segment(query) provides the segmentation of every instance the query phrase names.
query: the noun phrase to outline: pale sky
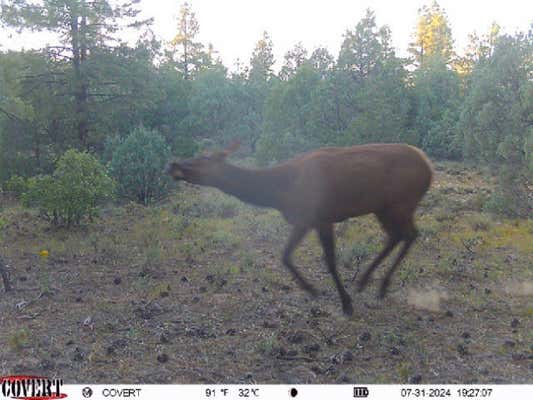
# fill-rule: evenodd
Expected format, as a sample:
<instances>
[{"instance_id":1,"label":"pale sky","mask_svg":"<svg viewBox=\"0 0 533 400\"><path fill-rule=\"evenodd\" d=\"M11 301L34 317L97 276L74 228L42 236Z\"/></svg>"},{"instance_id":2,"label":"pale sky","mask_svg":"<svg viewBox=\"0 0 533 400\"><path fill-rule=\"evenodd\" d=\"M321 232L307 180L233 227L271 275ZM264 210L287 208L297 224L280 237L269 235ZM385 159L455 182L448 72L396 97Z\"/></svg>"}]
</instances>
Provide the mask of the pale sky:
<instances>
[{"instance_id":1,"label":"pale sky","mask_svg":"<svg viewBox=\"0 0 533 400\"><path fill-rule=\"evenodd\" d=\"M272 0L189 0L200 25L200 42L212 44L226 66L232 69L236 59L240 58L242 62L248 63L254 46L264 30L268 31L273 41L275 57L279 68L286 51L300 40L310 53L317 46L326 46L336 58L346 29L353 29L369 7L375 11L378 25L387 25L391 28L393 43L398 53L404 56L413 34L419 8L431 0ZM513 33L518 30L527 31L533 21L533 1L523 0L438 0L439 4L446 11L451 25L456 51L461 53L467 41L467 35L472 32L486 33L493 21L499 22L504 33ZM154 17L153 30L160 39L169 40L176 34L177 16L182 0L141 0L141 6L144 16ZM42 46L46 41L54 42L42 34L36 35L10 36L5 31L0 33L0 49Z\"/></svg>"}]
</instances>

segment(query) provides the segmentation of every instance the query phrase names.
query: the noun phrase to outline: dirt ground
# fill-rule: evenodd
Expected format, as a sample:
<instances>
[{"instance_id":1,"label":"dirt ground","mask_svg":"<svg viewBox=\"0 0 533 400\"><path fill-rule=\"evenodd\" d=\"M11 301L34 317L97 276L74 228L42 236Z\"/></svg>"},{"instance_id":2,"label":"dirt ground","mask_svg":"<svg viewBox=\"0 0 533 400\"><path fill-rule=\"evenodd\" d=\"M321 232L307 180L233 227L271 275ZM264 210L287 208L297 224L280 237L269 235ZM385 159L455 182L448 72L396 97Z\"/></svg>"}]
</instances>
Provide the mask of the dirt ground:
<instances>
[{"instance_id":1,"label":"dirt ground","mask_svg":"<svg viewBox=\"0 0 533 400\"><path fill-rule=\"evenodd\" d=\"M382 245L383 235L372 215L336 225L339 270L354 301L355 315L349 319L342 314L336 290L324 264L316 236L310 235L294 256L301 272L323 291L319 299L312 300L296 286L279 261L289 228L276 211L250 207L214 190L183 185L163 203L147 208L133 204L105 208L97 220L75 229L53 228L35 213L4 197L0 209L0 254L8 263L13 292L0 291L0 375L35 374L62 378L68 383L459 383L533 383L533 221L505 219L483 211L483 203L492 189L490 178L453 163L438 164L436 181L417 214L420 238L395 275L386 299L377 301L377 285L391 259L386 260L364 293L356 293L354 279L370 262Z\"/></svg>"}]
</instances>

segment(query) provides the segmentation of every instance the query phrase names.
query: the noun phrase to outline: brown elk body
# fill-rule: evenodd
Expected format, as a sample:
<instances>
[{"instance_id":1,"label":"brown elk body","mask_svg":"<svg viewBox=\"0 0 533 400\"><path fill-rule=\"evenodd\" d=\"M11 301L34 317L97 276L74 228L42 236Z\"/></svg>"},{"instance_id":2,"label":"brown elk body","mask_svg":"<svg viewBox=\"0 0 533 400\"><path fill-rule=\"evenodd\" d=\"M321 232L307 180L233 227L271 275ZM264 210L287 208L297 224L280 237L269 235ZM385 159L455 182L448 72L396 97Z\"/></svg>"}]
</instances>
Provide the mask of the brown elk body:
<instances>
[{"instance_id":1,"label":"brown elk body","mask_svg":"<svg viewBox=\"0 0 533 400\"><path fill-rule=\"evenodd\" d=\"M358 284L360 291L364 288L375 269L399 243L404 242L400 252L385 276L380 287L379 296L384 296L393 274L413 243L417 235L414 219L415 209L431 184L433 171L430 161L420 149L404 144L369 144L343 148L324 148L304 154L273 167L261 169L246 169L227 163L224 159L236 149L232 148L205 156L168 164L167 172L175 179L182 179L191 183L215 187L244 201L255 205L274 208L280 211L293 228L283 255L283 262L300 286L312 295L317 295L316 291L300 274L290 258L294 250L308 232L313 229L317 231L324 253L326 262L341 298L344 313L350 316L353 312L352 302L341 281L336 268L334 231L333 224L354 217L371 213L375 214L387 236L385 247L366 270Z\"/></svg>"}]
</instances>

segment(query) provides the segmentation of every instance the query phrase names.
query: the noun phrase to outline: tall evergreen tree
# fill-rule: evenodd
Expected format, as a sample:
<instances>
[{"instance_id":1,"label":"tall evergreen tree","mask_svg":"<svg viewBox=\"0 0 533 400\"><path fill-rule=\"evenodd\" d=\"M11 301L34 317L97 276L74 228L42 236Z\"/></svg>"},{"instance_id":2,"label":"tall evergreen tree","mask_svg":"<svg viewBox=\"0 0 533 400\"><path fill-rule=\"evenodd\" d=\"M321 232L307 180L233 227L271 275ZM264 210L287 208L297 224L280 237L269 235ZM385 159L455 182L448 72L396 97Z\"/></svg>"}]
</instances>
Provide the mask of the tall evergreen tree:
<instances>
[{"instance_id":1,"label":"tall evergreen tree","mask_svg":"<svg viewBox=\"0 0 533 400\"><path fill-rule=\"evenodd\" d=\"M424 5L418 12L418 19L414 41L410 46L409 51L413 55L415 64L419 65L423 64L426 58L437 56L446 61L447 63L451 61L453 56L453 43L452 34L448 18L445 12L435 0L429 5Z\"/></svg>"},{"instance_id":2,"label":"tall evergreen tree","mask_svg":"<svg viewBox=\"0 0 533 400\"><path fill-rule=\"evenodd\" d=\"M1 9L1 21L5 26L14 27L20 30L47 31L56 33L61 40L58 44L47 48L48 54L51 58L69 63L72 68L72 74L60 82L68 87L67 94L72 95L74 100L74 116L79 145L85 149L89 144L90 119L89 114L89 100L92 95L91 90L91 83L98 79L99 74L91 70L91 59L97 54L122 45L115 33L122 27L133 27L138 28L149 22L136 19L139 11L136 5L140 1L136 0L116 6L107 0L47 0L39 1L16 0L9 2L2 2ZM44 78L39 75L38 79Z\"/></svg>"}]
</instances>

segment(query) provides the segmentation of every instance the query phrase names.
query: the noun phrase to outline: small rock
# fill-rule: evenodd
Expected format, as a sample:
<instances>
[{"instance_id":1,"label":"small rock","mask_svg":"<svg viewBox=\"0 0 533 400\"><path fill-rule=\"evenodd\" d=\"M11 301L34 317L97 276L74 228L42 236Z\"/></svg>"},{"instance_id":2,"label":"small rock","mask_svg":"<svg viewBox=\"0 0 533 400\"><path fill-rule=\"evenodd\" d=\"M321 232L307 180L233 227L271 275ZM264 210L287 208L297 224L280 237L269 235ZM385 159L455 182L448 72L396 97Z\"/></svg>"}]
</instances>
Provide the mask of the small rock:
<instances>
[{"instance_id":1,"label":"small rock","mask_svg":"<svg viewBox=\"0 0 533 400\"><path fill-rule=\"evenodd\" d=\"M210 274L205 277L207 278L205 278L208 283L213 284L215 280L214 276Z\"/></svg>"},{"instance_id":2,"label":"small rock","mask_svg":"<svg viewBox=\"0 0 533 400\"><path fill-rule=\"evenodd\" d=\"M348 351L343 352L342 357L343 362L349 362L353 361L354 357L353 353L351 351L347 350Z\"/></svg>"},{"instance_id":3,"label":"small rock","mask_svg":"<svg viewBox=\"0 0 533 400\"><path fill-rule=\"evenodd\" d=\"M452 311L451 310L447 310L445 313L445 316L448 317L453 317L454 315Z\"/></svg>"},{"instance_id":4,"label":"small rock","mask_svg":"<svg viewBox=\"0 0 533 400\"><path fill-rule=\"evenodd\" d=\"M484 293L487 295L491 293L491 289L487 288L484 288Z\"/></svg>"},{"instance_id":5,"label":"small rock","mask_svg":"<svg viewBox=\"0 0 533 400\"><path fill-rule=\"evenodd\" d=\"M411 384L419 384L421 382L422 378L423 377L419 374L417 374L410 377L409 376L408 382Z\"/></svg>"},{"instance_id":6,"label":"small rock","mask_svg":"<svg viewBox=\"0 0 533 400\"><path fill-rule=\"evenodd\" d=\"M511 356L512 360L517 361L522 361L527 359L528 357L526 353L513 353Z\"/></svg>"},{"instance_id":7,"label":"small rock","mask_svg":"<svg viewBox=\"0 0 533 400\"><path fill-rule=\"evenodd\" d=\"M363 342L366 342L370 340L371 338L371 334L368 332L364 332L360 335L359 336L359 340Z\"/></svg>"},{"instance_id":8,"label":"small rock","mask_svg":"<svg viewBox=\"0 0 533 400\"><path fill-rule=\"evenodd\" d=\"M79 303L82 302L82 298L80 297L76 297L75 302Z\"/></svg>"},{"instance_id":9,"label":"small rock","mask_svg":"<svg viewBox=\"0 0 533 400\"><path fill-rule=\"evenodd\" d=\"M168 336L164 333L162 333L159 338L159 342L163 344L165 344L169 342L169 340Z\"/></svg>"},{"instance_id":10,"label":"small rock","mask_svg":"<svg viewBox=\"0 0 533 400\"><path fill-rule=\"evenodd\" d=\"M303 347L303 349L304 353L311 354L320 351L320 345L316 343L312 343L314 344L307 345Z\"/></svg>"},{"instance_id":11,"label":"small rock","mask_svg":"<svg viewBox=\"0 0 533 400\"><path fill-rule=\"evenodd\" d=\"M38 367L40 369L45 370L49 370L53 368L54 368L54 363L51 361L47 359L43 359L39 362Z\"/></svg>"},{"instance_id":12,"label":"small rock","mask_svg":"<svg viewBox=\"0 0 533 400\"><path fill-rule=\"evenodd\" d=\"M118 276L114 278L113 283L116 285L122 284L120 283L122 282L121 277Z\"/></svg>"},{"instance_id":13,"label":"small rock","mask_svg":"<svg viewBox=\"0 0 533 400\"><path fill-rule=\"evenodd\" d=\"M195 295L192 299L192 303L195 304L200 302L200 297L196 296Z\"/></svg>"},{"instance_id":14,"label":"small rock","mask_svg":"<svg viewBox=\"0 0 533 400\"><path fill-rule=\"evenodd\" d=\"M469 339L471 336L469 332L466 331L462 333L461 336L461 337L465 339Z\"/></svg>"},{"instance_id":15,"label":"small rock","mask_svg":"<svg viewBox=\"0 0 533 400\"><path fill-rule=\"evenodd\" d=\"M268 292L268 288L264 286L263 286L261 290L263 290L261 291L265 293Z\"/></svg>"},{"instance_id":16,"label":"small rock","mask_svg":"<svg viewBox=\"0 0 533 400\"><path fill-rule=\"evenodd\" d=\"M203 286L202 286L199 288L199 292L202 293L208 292L206 291L208 290L207 287Z\"/></svg>"},{"instance_id":17,"label":"small rock","mask_svg":"<svg viewBox=\"0 0 533 400\"><path fill-rule=\"evenodd\" d=\"M460 355L464 355L463 356L468 354L468 352L467 348L463 344L459 344L457 347L457 350Z\"/></svg>"},{"instance_id":18,"label":"small rock","mask_svg":"<svg viewBox=\"0 0 533 400\"><path fill-rule=\"evenodd\" d=\"M396 347L391 347L389 351L391 353L389 354L395 355L399 355L401 353L399 349Z\"/></svg>"},{"instance_id":19,"label":"small rock","mask_svg":"<svg viewBox=\"0 0 533 400\"><path fill-rule=\"evenodd\" d=\"M81 362L84 358L84 354L77 346L74 350L72 358L73 361Z\"/></svg>"},{"instance_id":20,"label":"small rock","mask_svg":"<svg viewBox=\"0 0 533 400\"><path fill-rule=\"evenodd\" d=\"M288 341L293 344L298 344L303 342L304 340L304 335L302 332L298 331L296 331L289 335L287 338Z\"/></svg>"},{"instance_id":21,"label":"small rock","mask_svg":"<svg viewBox=\"0 0 533 400\"><path fill-rule=\"evenodd\" d=\"M507 347L515 347L516 343L512 340L505 340L504 345Z\"/></svg>"},{"instance_id":22,"label":"small rock","mask_svg":"<svg viewBox=\"0 0 533 400\"><path fill-rule=\"evenodd\" d=\"M319 317L323 315L324 315L321 309L317 307L312 307L310 311L312 317Z\"/></svg>"},{"instance_id":23,"label":"small rock","mask_svg":"<svg viewBox=\"0 0 533 400\"><path fill-rule=\"evenodd\" d=\"M181 279L181 282L184 283L188 282L188 278L185 276L184 275Z\"/></svg>"},{"instance_id":24,"label":"small rock","mask_svg":"<svg viewBox=\"0 0 533 400\"><path fill-rule=\"evenodd\" d=\"M289 357L294 357L298 355L298 351L294 349L290 349L292 350L287 351L286 355Z\"/></svg>"},{"instance_id":25,"label":"small rock","mask_svg":"<svg viewBox=\"0 0 533 400\"><path fill-rule=\"evenodd\" d=\"M157 361L159 361L161 363L166 363L169 359L168 355L164 353L162 353L157 356Z\"/></svg>"},{"instance_id":26,"label":"small rock","mask_svg":"<svg viewBox=\"0 0 533 400\"><path fill-rule=\"evenodd\" d=\"M226 335L231 336L235 336L237 334L237 330L233 328L231 328L226 331Z\"/></svg>"},{"instance_id":27,"label":"small rock","mask_svg":"<svg viewBox=\"0 0 533 400\"><path fill-rule=\"evenodd\" d=\"M513 319L512 320L510 324L511 327L514 328L518 327L518 326L520 323L519 319L515 318Z\"/></svg>"},{"instance_id":28,"label":"small rock","mask_svg":"<svg viewBox=\"0 0 533 400\"><path fill-rule=\"evenodd\" d=\"M274 321L265 320L263 323L263 327L270 329L275 329L279 327L279 323Z\"/></svg>"}]
</instances>

